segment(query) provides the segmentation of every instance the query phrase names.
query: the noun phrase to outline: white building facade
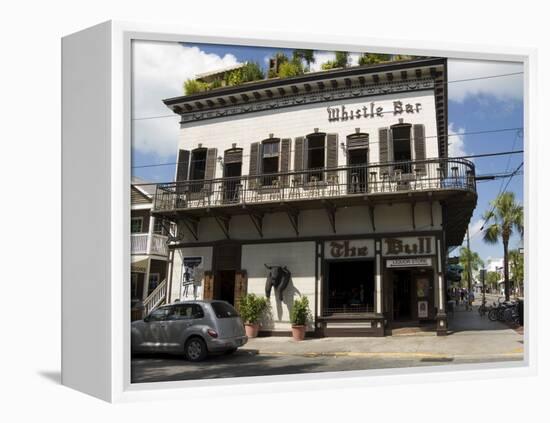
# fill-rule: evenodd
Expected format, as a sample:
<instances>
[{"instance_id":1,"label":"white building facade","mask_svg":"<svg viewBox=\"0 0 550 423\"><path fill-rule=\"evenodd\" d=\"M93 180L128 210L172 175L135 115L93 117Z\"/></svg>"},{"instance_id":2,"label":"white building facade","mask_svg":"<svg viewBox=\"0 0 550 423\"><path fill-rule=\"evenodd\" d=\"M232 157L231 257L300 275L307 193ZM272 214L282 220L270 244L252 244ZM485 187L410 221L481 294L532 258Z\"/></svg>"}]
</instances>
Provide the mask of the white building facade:
<instances>
[{"instance_id":1,"label":"white building facade","mask_svg":"<svg viewBox=\"0 0 550 423\"><path fill-rule=\"evenodd\" d=\"M383 336L402 324L432 325L443 335L446 331L444 267L448 248L461 243L476 201L474 164L464 159L447 159L446 59L422 59L314 73L286 79L272 79L164 100L166 105L182 116L176 182L157 186L153 214L177 223L179 244L171 245L168 302L193 298L222 299L237 305L239 297L247 292L270 296L271 309L261 325L264 333L283 334L290 331L289 316L293 301L302 294L308 297L313 312L308 334L318 336ZM278 267L291 273L288 281L272 291L270 277Z\"/></svg>"}]
</instances>

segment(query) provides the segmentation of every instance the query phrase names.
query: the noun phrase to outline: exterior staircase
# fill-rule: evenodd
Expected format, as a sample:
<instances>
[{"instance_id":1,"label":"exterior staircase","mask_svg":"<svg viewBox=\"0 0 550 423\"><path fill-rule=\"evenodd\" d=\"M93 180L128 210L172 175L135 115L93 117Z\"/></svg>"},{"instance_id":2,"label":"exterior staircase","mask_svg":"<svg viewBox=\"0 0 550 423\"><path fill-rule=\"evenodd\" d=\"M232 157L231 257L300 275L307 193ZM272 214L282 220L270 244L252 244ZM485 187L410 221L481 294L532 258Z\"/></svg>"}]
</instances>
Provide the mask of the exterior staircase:
<instances>
[{"instance_id":1,"label":"exterior staircase","mask_svg":"<svg viewBox=\"0 0 550 423\"><path fill-rule=\"evenodd\" d=\"M151 311L166 302L167 290L167 281L165 278L145 299L142 304L144 305L138 309L132 309L132 320L139 320L143 318L148 315Z\"/></svg>"}]
</instances>

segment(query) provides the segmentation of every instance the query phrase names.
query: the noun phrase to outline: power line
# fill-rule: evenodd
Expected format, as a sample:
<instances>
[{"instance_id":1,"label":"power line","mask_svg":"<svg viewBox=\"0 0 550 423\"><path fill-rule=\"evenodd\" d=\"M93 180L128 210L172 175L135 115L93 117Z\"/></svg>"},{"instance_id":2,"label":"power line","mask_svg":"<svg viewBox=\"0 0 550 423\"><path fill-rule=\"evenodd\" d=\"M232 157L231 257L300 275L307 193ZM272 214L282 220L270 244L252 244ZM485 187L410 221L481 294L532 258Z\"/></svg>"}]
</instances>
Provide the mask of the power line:
<instances>
[{"instance_id":1,"label":"power line","mask_svg":"<svg viewBox=\"0 0 550 423\"><path fill-rule=\"evenodd\" d=\"M524 74L524 72L513 72L515 73L510 73L494 75L490 75L481 77L475 77L457 80L447 81L440 82L443 83L449 84L454 83L459 83L479 80L490 79L504 77L515 76ZM168 115L150 116L132 118L131 120L135 121L156 119L174 117L178 117L178 114L166 114ZM383 113L393 113L393 109L392 111L380 112ZM378 84L381 85L388 85L386 84Z\"/></svg>"}]
</instances>

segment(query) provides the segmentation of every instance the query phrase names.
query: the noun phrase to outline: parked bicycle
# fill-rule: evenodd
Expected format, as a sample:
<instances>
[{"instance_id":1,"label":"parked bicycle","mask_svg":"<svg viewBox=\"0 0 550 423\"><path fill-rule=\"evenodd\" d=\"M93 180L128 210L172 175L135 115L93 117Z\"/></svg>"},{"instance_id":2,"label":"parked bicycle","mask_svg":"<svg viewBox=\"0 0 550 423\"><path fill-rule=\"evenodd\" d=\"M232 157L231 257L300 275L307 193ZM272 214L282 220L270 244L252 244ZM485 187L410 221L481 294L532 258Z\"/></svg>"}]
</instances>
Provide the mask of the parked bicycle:
<instances>
[{"instance_id":1,"label":"parked bicycle","mask_svg":"<svg viewBox=\"0 0 550 423\"><path fill-rule=\"evenodd\" d=\"M492 321L498 321L515 323L519 323L520 319L519 310L519 303L517 302L507 301L509 302L499 300L498 304L494 303L488 312L488 318Z\"/></svg>"}]
</instances>

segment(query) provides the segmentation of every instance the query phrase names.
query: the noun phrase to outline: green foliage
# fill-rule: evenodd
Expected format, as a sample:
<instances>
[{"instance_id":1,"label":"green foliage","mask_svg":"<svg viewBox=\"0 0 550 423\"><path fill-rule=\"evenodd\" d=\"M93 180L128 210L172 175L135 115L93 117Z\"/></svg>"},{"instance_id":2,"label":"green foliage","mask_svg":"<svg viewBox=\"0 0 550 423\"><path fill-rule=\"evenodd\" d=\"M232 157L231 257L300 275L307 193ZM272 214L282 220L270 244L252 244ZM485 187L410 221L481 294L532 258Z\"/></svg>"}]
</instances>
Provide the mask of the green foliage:
<instances>
[{"instance_id":1,"label":"green foliage","mask_svg":"<svg viewBox=\"0 0 550 423\"><path fill-rule=\"evenodd\" d=\"M293 51L293 60L299 61L302 62L302 61L306 63L307 67L307 71L309 71L310 64L315 62L314 52L313 50L303 49L298 49Z\"/></svg>"},{"instance_id":2,"label":"green foliage","mask_svg":"<svg viewBox=\"0 0 550 423\"><path fill-rule=\"evenodd\" d=\"M500 279L500 276L498 272L490 271L486 273L486 284L493 288L496 288L498 283Z\"/></svg>"},{"instance_id":3,"label":"green foliage","mask_svg":"<svg viewBox=\"0 0 550 423\"><path fill-rule=\"evenodd\" d=\"M504 253L504 269L505 291L505 296L508 301L509 297L509 254L508 247L510 238L516 230L522 238L524 233L523 214L523 206L515 201L515 196L513 192L504 192L491 202L492 208L483 215L489 225L484 231L484 241L490 244L496 244L500 240L502 241Z\"/></svg>"},{"instance_id":4,"label":"green foliage","mask_svg":"<svg viewBox=\"0 0 550 423\"><path fill-rule=\"evenodd\" d=\"M336 51L335 56L335 60L330 61L330 60L322 64L321 67L324 70L328 70L338 68L345 68L349 66L349 52Z\"/></svg>"},{"instance_id":5,"label":"green foliage","mask_svg":"<svg viewBox=\"0 0 550 423\"><path fill-rule=\"evenodd\" d=\"M365 53L364 53L360 57L358 61L359 66L360 65L367 65L385 62L387 62L391 60L391 56L388 54Z\"/></svg>"},{"instance_id":6,"label":"green foliage","mask_svg":"<svg viewBox=\"0 0 550 423\"><path fill-rule=\"evenodd\" d=\"M267 298L258 296L254 294L246 294L240 298L239 305L238 304L239 313L244 323L257 323L261 319L263 314L266 310L268 306Z\"/></svg>"},{"instance_id":7,"label":"green foliage","mask_svg":"<svg viewBox=\"0 0 550 423\"><path fill-rule=\"evenodd\" d=\"M517 287L521 287L523 285L524 277L524 259L523 254L518 251L520 250L510 250L509 253L509 260L512 280L514 281Z\"/></svg>"},{"instance_id":8,"label":"green foliage","mask_svg":"<svg viewBox=\"0 0 550 423\"><path fill-rule=\"evenodd\" d=\"M281 78L291 77L300 75L304 74L304 69L301 61L297 60L288 61L283 63L279 66L278 76Z\"/></svg>"},{"instance_id":9,"label":"green foliage","mask_svg":"<svg viewBox=\"0 0 550 423\"><path fill-rule=\"evenodd\" d=\"M205 91L208 89L209 84L198 81L194 79L187 79L184 83L184 91L185 95L189 95Z\"/></svg>"},{"instance_id":10,"label":"green foliage","mask_svg":"<svg viewBox=\"0 0 550 423\"><path fill-rule=\"evenodd\" d=\"M310 318L311 320L311 312L309 308L309 301L306 296L302 296L294 301L293 306L291 310L290 316L290 320L293 325L305 325Z\"/></svg>"},{"instance_id":11,"label":"green foliage","mask_svg":"<svg viewBox=\"0 0 550 423\"><path fill-rule=\"evenodd\" d=\"M459 261L460 265L466 270L462 273L462 280L467 282L468 274L468 262L469 262L472 272L478 271L484 264L478 253L468 249L467 247L462 247L460 250Z\"/></svg>"}]
</instances>

